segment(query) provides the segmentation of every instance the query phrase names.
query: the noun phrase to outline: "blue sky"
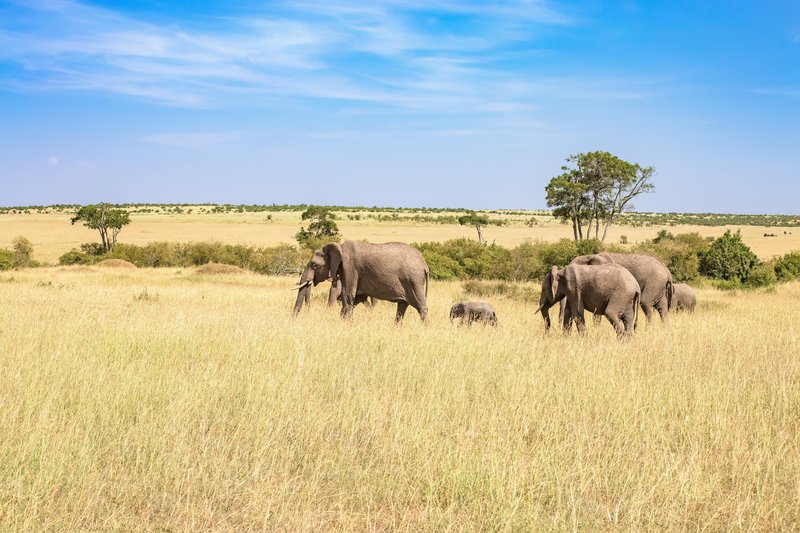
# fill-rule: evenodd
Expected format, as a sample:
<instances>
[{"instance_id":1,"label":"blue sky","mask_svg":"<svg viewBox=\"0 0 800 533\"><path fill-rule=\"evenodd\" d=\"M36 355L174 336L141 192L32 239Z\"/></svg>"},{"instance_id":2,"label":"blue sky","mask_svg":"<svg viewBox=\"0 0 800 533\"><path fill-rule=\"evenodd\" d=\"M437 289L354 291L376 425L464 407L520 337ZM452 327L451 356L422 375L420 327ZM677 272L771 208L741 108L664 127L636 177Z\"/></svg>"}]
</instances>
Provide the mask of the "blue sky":
<instances>
[{"instance_id":1,"label":"blue sky","mask_svg":"<svg viewBox=\"0 0 800 533\"><path fill-rule=\"evenodd\" d=\"M656 167L655 192L635 202L638 210L799 214L800 203L800 1L528 1L462 2L440 0L236 2L100 1L39 0L0 2L0 205L111 202L163 202L292 203L489 208L544 208L544 187L570 154L605 149L627 160Z\"/></svg>"}]
</instances>

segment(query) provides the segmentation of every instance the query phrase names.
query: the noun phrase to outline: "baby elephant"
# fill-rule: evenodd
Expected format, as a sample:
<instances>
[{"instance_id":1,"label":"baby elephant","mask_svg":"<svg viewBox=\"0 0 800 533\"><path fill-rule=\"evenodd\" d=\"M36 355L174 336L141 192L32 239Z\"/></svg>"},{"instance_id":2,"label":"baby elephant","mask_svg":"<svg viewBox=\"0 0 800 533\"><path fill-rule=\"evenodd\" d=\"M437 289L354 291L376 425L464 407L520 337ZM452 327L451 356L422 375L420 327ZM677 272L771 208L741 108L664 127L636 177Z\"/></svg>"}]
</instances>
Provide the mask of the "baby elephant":
<instances>
[{"instance_id":1,"label":"baby elephant","mask_svg":"<svg viewBox=\"0 0 800 533\"><path fill-rule=\"evenodd\" d=\"M467 300L455 304L451 307L450 314L451 323L456 318L460 318L462 325L465 321L469 326L474 321L481 321L496 327L498 323L496 314L492 306L488 302Z\"/></svg>"},{"instance_id":2,"label":"baby elephant","mask_svg":"<svg viewBox=\"0 0 800 533\"><path fill-rule=\"evenodd\" d=\"M672 300L670 310L686 310L690 312L693 312L695 308L697 299L695 290L689 285L682 283L674 284L674 295Z\"/></svg>"}]
</instances>

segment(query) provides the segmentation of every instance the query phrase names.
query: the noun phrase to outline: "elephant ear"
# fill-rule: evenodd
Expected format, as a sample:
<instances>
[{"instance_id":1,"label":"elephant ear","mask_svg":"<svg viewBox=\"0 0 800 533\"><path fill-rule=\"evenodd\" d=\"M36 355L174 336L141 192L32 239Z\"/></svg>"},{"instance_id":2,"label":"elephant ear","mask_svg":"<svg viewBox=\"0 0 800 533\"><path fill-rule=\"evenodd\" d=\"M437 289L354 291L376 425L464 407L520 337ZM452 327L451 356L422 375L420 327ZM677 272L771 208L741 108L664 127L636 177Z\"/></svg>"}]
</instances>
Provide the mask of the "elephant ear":
<instances>
[{"instance_id":1,"label":"elephant ear","mask_svg":"<svg viewBox=\"0 0 800 533\"><path fill-rule=\"evenodd\" d=\"M558 266L552 266L550 273L550 278L551 287L550 285L551 295L551 301L555 302L558 279Z\"/></svg>"},{"instance_id":2,"label":"elephant ear","mask_svg":"<svg viewBox=\"0 0 800 533\"><path fill-rule=\"evenodd\" d=\"M328 265L331 278L332 286L338 287L339 271L342 261L342 249L340 243L329 243L323 247L323 253L327 265Z\"/></svg>"}]
</instances>

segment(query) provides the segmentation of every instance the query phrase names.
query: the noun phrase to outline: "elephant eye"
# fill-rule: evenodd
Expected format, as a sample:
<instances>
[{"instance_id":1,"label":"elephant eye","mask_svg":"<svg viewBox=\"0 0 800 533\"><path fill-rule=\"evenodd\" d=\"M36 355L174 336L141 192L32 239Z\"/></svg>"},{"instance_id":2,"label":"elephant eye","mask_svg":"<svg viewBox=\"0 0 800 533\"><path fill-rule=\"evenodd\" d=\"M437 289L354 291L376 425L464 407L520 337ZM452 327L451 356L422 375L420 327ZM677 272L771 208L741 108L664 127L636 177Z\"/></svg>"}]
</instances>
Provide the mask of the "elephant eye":
<instances>
[{"instance_id":1,"label":"elephant eye","mask_svg":"<svg viewBox=\"0 0 800 533\"><path fill-rule=\"evenodd\" d=\"M312 269L316 269L319 268L319 265L315 264L312 263L311 266Z\"/></svg>"}]
</instances>

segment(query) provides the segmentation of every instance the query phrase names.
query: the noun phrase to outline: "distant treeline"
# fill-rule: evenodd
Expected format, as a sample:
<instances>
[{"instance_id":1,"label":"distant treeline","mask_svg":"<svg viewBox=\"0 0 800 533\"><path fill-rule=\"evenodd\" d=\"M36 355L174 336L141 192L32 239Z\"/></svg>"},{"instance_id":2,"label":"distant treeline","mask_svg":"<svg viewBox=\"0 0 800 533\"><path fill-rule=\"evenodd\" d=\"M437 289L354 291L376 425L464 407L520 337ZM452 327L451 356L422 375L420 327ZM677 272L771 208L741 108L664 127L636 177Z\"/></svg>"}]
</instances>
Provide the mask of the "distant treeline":
<instances>
[{"instance_id":1,"label":"distant treeline","mask_svg":"<svg viewBox=\"0 0 800 533\"><path fill-rule=\"evenodd\" d=\"M712 226L739 225L786 227L800 227L800 215L772 215L768 214L754 215L702 213L673 213L628 212L620 215L617 223L636 227L689 225ZM395 207L335 206L322 206L332 211L346 214L349 220L372 219L379 222L407 222L457 225L459 215L470 211L463 208L435 208L421 207L415 208ZM129 203L112 205L116 208L124 208L132 213L195 214L213 214L293 212L301 212L313 206L309 204L281 204L259 205L231 204L150 204ZM550 216L550 210L483 210L478 213L520 217L516 219L490 219L490 224L502 225L517 223L531 225L531 216ZM82 206L74 204L55 204L46 206L22 206L0 207L0 214L24 214L62 212L72 214Z\"/></svg>"}]
</instances>

